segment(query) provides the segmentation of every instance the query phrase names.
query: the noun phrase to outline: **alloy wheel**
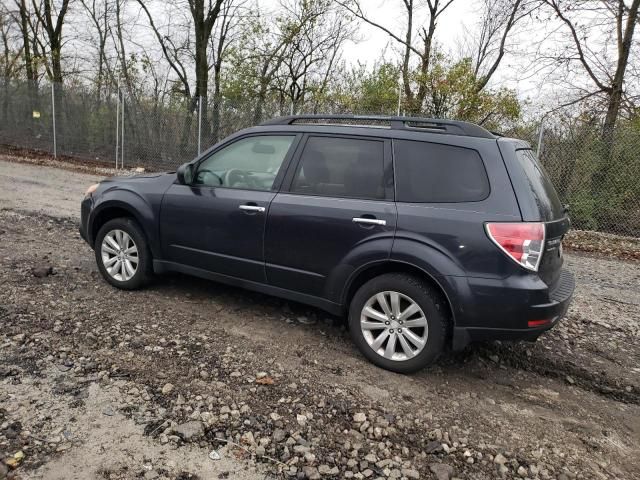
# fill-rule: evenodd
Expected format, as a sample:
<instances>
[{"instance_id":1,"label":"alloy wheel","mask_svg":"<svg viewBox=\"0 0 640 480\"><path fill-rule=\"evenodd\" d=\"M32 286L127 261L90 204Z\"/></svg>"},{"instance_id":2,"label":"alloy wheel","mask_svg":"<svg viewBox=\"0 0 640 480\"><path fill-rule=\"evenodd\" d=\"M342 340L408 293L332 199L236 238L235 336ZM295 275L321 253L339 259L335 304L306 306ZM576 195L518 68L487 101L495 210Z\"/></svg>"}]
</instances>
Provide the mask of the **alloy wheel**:
<instances>
[{"instance_id":1,"label":"alloy wheel","mask_svg":"<svg viewBox=\"0 0 640 480\"><path fill-rule=\"evenodd\" d=\"M110 231L104 236L101 247L101 255L103 264L108 274L117 281L126 281L132 278L136 273L139 262L138 249L132 237L126 232L122 230L116 229Z\"/></svg>"},{"instance_id":2,"label":"alloy wheel","mask_svg":"<svg viewBox=\"0 0 640 480\"><path fill-rule=\"evenodd\" d=\"M393 291L383 291L369 298L362 309L360 323L362 333L369 347L379 355L387 359L395 361L404 361L412 358L419 354L425 347L428 336L428 325L426 317L423 311L415 301L406 295Z\"/></svg>"}]
</instances>

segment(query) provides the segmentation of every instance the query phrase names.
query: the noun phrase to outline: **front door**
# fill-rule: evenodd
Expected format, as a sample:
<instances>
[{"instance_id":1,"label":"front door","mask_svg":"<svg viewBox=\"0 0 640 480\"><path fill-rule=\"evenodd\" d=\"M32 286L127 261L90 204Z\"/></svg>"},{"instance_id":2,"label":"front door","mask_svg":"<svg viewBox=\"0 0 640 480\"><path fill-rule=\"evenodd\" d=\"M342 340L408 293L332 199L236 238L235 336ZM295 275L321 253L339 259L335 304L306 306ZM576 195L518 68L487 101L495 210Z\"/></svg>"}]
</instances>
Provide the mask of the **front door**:
<instances>
[{"instance_id":1,"label":"front door","mask_svg":"<svg viewBox=\"0 0 640 480\"><path fill-rule=\"evenodd\" d=\"M284 134L243 137L223 146L201 160L195 166L193 183L189 185L173 184L165 194L161 205L160 226L164 258L168 261L216 273L258 282L265 282L263 250L264 232L267 212L297 136Z\"/></svg>"},{"instance_id":2,"label":"front door","mask_svg":"<svg viewBox=\"0 0 640 480\"><path fill-rule=\"evenodd\" d=\"M356 137L315 135L307 138L295 171L287 175L288 192L278 193L272 202L269 212L265 244L267 279L271 285L338 302L345 282L359 266L388 259L391 251L396 224L396 208L393 198L393 184L389 141Z\"/></svg>"}]
</instances>

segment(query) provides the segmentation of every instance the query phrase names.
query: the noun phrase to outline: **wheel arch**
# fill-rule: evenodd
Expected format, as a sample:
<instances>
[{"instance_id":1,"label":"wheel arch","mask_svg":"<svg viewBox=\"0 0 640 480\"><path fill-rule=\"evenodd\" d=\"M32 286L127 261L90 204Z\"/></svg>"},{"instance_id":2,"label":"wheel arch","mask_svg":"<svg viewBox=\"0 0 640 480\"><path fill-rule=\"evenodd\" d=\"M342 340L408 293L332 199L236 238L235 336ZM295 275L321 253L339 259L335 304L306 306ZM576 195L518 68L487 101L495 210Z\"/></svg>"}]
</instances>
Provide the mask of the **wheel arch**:
<instances>
[{"instance_id":1,"label":"wheel arch","mask_svg":"<svg viewBox=\"0 0 640 480\"><path fill-rule=\"evenodd\" d=\"M451 298L451 292L447 290L441 281L425 270L409 263L395 260L387 260L389 261L379 262L365 266L354 273L349 280L344 290L342 303L347 310L352 299L360 287L370 280L381 275L391 273L403 273L418 277L429 285L441 298L447 309L449 324L448 328L450 332L455 324L455 310Z\"/></svg>"},{"instance_id":2,"label":"wheel arch","mask_svg":"<svg viewBox=\"0 0 640 480\"><path fill-rule=\"evenodd\" d=\"M148 244L154 258L157 258L156 244L153 237L148 230L144 215L131 205L125 202L111 200L113 201L104 202L97 206L92 214L89 224L87 233L89 237L91 244L93 244L100 229L106 222L118 218L128 218L132 219L138 224L146 238Z\"/></svg>"}]
</instances>

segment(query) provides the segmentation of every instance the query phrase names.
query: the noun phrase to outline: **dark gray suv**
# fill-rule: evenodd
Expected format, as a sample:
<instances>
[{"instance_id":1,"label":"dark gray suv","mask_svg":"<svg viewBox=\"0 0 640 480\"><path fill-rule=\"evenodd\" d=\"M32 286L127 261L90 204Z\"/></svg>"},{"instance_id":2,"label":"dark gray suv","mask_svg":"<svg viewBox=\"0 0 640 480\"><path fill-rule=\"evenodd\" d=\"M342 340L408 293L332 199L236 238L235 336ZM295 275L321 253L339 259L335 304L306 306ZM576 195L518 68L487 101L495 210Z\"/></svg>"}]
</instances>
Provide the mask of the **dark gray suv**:
<instances>
[{"instance_id":1,"label":"dark gray suv","mask_svg":"<svg viewBox=\"0 0 640 480\"><path fill-rule=\"evenodd\" d=\"M573 275L563 269L562 240L570 226L566 211L528 143L495 135L475 124L424 118L338 116L291 116L276 119L236 133L172 173L109 179L90 187L82 204L81 234L95 251L97 264L105 279L117 288L132 289L143 286L154 273L181 272L309 304L339 315L347 315L353 340L368 359L389 371L411 372L432 363L447 346L458 350L474 340L507 339L534 340L564 316L574 289Z\"/></svg>"}]
</instances>

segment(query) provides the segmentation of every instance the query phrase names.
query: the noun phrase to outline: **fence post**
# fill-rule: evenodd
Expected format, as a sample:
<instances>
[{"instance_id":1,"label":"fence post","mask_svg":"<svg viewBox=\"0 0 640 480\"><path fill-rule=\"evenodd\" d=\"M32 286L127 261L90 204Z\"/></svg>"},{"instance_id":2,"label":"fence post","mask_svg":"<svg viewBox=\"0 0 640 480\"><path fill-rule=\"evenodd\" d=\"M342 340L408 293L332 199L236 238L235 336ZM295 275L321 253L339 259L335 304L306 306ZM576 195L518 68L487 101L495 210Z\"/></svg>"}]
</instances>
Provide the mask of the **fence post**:
<instances>
[{"instance_id":1,"label":"fence post","mask_svg":"<svg viewBox=\"0 0 640 480\"><path fill-rule=\"evenodd\" d=\"M202 96L199 96L198 101L198 135L197 152L198 156L200 155L201 151L201 135L202 113Z\"/></svg>"},{"instance_id":2,"label":"fence post","mask_svg":"<svg viewBox=\"0 0 640 480\"><path fill-rule=\"evenodd\" d=\"M544 124L545 118L544 115L540 123L539 132L538 143L537 145L536 156L540 159L542 147L544 130Z\"/></svg>"},{"instance_id":3,"label":"fence post","mask_svg":"<svg viewBox=\"0 0 640 480\"><path fill-rule=\"evenodd\" d=\"M120 123L119 125L120 119L120 83L118 79L117 93L116 110L116 139L115 162L115 166L116 170L118 169L119 149L119 139Z\"/></svg>"},{"instance_id":4,"label":"fence post","mask_svg":"<svg viewBox=\"0 0 640 480\"><path fill-rule=\"evenodd\" d=\"M57 146L56 131L55 98L55 94L54 81L51 84L51 89L52 111L52 115L53 137L53 148L54 158L57 158Z\"/></svg>"},{"instance_id":5,"label":"fence post","mask_svg":"<svg viewBox=\"0 0 640 480\"><path fill-rule=\"evenodd\" d=\"M120 158L121 164L121 168L124 169L124 148L125 118L125 103L124 90L122 93L122 106L121 111L122 115L121 122L121 153Z\"/></svg>"}]
</instances>

